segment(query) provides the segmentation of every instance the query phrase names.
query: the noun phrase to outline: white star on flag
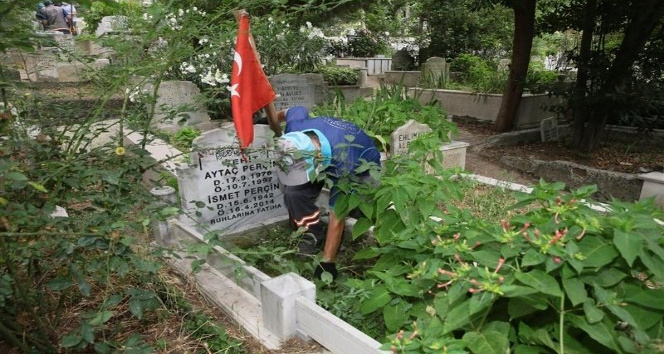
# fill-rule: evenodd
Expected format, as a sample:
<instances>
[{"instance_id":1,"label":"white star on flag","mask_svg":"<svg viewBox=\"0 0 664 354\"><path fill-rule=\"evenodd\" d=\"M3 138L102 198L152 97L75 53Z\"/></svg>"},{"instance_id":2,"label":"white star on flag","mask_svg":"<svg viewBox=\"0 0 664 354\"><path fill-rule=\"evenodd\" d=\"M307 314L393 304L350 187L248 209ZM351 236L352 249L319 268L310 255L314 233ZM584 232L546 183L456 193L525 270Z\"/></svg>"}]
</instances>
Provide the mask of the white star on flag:
<instances>
[{"instance_id":1,"label":"white star on flag","mask_svg":"<svg viewBox=\"0 0 664 354\"><path fill-rule=\"evenodd\" d=\"M231 93L231 98L232 96L236 96L240 97L240 95L237 89L239 85L239 84L235 83L237 84L231 85L233 86L228 86L227 88Z\"/></svg>"}]
</instances>

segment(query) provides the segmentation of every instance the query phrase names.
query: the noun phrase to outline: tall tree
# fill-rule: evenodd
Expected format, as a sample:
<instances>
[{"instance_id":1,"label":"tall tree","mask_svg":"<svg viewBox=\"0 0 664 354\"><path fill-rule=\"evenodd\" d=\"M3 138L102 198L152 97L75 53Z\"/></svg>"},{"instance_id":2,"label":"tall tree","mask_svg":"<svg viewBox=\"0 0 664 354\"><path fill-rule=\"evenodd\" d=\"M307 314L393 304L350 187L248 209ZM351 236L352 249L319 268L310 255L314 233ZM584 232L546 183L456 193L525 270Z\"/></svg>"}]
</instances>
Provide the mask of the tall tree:
<instances>
[{"instance_id":1,"label":"tall tree","mask_svg":"<svg viewBox=\"0 0 664 354\"><path fill-rule=\"evenodd\" d=\"M594 92L587 94L588 90L583 76L577 77L575 97L577 98L573 113L574 117L573 144L582 151L590 151L596 148L600 141L599 137L611 115L616 111L616 106L620 104L617 98L620 96L620 92L624 90L628 80L633 77L633 65L645 47L664 15L664 1L658 0L635 0L629 5L626 15L622 41L613 55L610 66L600 81L599 88ZM586 18L584 30L592 33L593 29L602 25L600 21L590 21L591 12L598 7L586 6ZM588 55L580 58L579 67L587 65ZM591 105L590 110L584 106L594 102L599 103ZM595 19L599 18L604 14L596 12ZM579 102L583 95L583 102ZM595 0L589 0L589 4Z\"/></svg>"},{"instance_id":2,"label":"tall tree","mask_svg":"<svg viewBox=\"0 0 664 354\"><path fill-rule=\"evenodd\" d=\"M528 69L534 34L535 22L535 12L537 0L523 0L521 1L511 1L509 4L513 10L514 14L514 31L512 51L512 57L508 79L494 127L496 131L503 132L511 129L520 103L524 84Z\"/></svg>"}]
</instances>

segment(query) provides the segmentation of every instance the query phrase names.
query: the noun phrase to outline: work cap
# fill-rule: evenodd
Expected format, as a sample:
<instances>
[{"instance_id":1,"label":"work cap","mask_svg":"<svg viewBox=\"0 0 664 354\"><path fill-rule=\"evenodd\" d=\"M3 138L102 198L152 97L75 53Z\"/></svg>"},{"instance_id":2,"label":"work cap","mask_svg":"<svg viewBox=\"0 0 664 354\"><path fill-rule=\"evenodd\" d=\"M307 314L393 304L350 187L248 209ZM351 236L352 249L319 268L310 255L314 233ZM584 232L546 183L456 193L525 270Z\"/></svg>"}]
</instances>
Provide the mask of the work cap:
<instances>
[{"instance_id":1,"label":"work cap","mask_svg":"<svg viewBox=\"0 0 664 354\"><path fill-rule=\"evenodd\" d=\"M302 185L312 180L316 177L316 171L314 161L314 157L316 153L316 149L310 138L305 134L301 132L291 132L285 134L276 140L276 170L278 178L283 185L290 186Z\"/></svg>"}]
</instances>

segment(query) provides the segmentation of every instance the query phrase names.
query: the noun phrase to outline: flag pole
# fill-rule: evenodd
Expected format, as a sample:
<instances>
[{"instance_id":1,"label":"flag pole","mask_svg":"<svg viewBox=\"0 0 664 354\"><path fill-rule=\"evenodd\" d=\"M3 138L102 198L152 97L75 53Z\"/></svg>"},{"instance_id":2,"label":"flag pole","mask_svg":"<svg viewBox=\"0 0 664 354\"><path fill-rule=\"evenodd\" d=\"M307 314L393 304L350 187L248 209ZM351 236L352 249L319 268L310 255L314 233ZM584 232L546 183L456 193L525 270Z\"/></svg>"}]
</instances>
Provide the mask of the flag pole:
<instances>
[{"instance_id":1,"label":"flag pole","mask_svg":"<svg viewBox=\"0 0 664 354\"><path fill-rule=\"evenodd\" d=\"M282 136L282 131L277 112L273 101L272 101L263 107L267 116L270 129L274 132L276 137ZM262 66L260 59L260 56L256 48L255 42L252 34L249 32L249 42L253 51L258 62ZM242 16L249 16L248 12L244 9L234 11L234 16L237 22L239 22Z\"/></svg>"}]
</instances>

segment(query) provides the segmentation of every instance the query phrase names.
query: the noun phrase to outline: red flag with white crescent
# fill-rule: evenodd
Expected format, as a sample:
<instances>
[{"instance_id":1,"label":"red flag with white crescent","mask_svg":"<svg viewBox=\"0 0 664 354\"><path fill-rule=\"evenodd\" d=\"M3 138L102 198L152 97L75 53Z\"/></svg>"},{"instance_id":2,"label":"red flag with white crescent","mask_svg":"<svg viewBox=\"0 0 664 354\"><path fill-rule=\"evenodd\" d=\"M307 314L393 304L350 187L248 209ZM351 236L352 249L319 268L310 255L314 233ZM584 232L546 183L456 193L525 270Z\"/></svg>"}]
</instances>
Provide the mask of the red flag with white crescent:
<instances>
[{"instance_id":1,"label":"red flag with white crescent","mask_svg":"<svg viewBox=\"0 0 664 354\"><path fill-rule=\"evenodd\" d=\"M255 51L250 41L249 19L247 14L242 14L240 18L233 64L230 89L231 95L231 104L233 119L242 150L250 145L254 138L253 121L253 114L257 111L271 102L275 99L275 94L262 68Z\"/></svg>"}]
</instances>

